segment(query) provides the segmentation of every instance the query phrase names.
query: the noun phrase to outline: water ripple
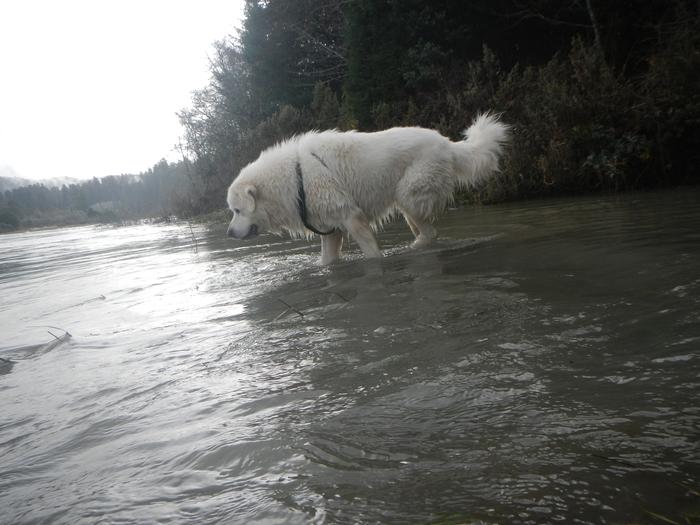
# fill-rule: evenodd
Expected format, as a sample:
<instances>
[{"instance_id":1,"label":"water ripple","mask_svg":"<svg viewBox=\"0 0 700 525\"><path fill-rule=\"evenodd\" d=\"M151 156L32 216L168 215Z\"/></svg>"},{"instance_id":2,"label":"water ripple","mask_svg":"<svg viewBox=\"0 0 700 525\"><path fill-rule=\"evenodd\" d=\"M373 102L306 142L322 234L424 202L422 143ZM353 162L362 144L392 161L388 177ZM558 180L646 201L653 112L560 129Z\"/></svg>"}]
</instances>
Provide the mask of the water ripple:
<instances>
[{"instance_id":1,"label":"water ripple","mask_svg":"<svg viewBox=\"0 0 700 525\"><path fill-rule=\"evenodd\" d=\"M268 236L240 245L226 239L221 226L195 226L198 249L186 224L39 231L0 236L1 355L0 382L0 523L551 523L649 522L649 511L681 523L697 508L700 412L697 406L700 327L700 293L697 191L536 202L452 210L437 224L442 237L434 247L418 253L409 250L410 234L403 225L392 225L379 236L386 258L366 263L351 242L346 259L331 268L319 268L317 245ZM56 343L56 326L73 335Z\"/></svg>"}]
</instances>

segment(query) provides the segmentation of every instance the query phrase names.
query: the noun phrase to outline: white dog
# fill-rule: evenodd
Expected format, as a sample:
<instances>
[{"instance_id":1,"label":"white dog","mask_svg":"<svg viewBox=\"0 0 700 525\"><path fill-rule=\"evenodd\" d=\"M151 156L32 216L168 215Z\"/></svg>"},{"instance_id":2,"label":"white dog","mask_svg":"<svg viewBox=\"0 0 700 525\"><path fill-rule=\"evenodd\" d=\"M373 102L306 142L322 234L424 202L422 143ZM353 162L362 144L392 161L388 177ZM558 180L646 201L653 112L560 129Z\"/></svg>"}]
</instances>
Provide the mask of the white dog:
<instances>
[{"instance_id":1,"label":"white dog","mask_svg":"<svg viewBox=\"0 0 700 525\"><path fill-rule=\"evenodd\" d=\"M426 246L437 236L431 221L450 203L456 188L475 184L497 171L499 159L510 128L491 115L485 114L478 117L464 135L464 141L452 142L435 131L416 127L400 127L372 133L327 131L305 133L263 151L257 160L243 168L228 190L227 203L234 215L226 233L235 239L247 239L265 231L276 233L286 231L295 236L322 235L322 265L331 263L339 257L345 231L355 240L367 258L382 256L373 231L395 211L401 212L415 236L414 248Z\"/></svg>"}]
</instances>

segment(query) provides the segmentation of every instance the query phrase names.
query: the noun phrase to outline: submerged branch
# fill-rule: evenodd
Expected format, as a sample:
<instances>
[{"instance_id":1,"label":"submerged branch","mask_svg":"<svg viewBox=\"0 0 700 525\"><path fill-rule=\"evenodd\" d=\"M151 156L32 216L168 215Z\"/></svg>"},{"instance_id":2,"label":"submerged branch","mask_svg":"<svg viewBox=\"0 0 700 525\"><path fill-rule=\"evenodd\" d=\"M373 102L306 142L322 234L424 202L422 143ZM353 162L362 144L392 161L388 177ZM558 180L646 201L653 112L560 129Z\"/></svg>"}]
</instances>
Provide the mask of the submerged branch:
<instances>
[{"instance_id":1,"label":"submerged branch","mask_svg":"<svg viewBox=\"0 0 700 525\"><path fill-rule=\"evenodd\" d=\"M281 314L276 319L288 311L291 310L298 314L301 318L304 318L304 314L299 310L295 308L283 300L279 298L276 299L287 307L287 310Z\"/></svg>"},{"instance_id":2,"label":"submerged branch","mask_svg":"<svg viewBox=\"0 0 700 525\"><path fill-rule=\"evenodd\" d=\"M190 221L187 221L194 244L194 250L197 255L198 252L198 244L197 239L196 237Z\"/></svg>"}]
</instances>

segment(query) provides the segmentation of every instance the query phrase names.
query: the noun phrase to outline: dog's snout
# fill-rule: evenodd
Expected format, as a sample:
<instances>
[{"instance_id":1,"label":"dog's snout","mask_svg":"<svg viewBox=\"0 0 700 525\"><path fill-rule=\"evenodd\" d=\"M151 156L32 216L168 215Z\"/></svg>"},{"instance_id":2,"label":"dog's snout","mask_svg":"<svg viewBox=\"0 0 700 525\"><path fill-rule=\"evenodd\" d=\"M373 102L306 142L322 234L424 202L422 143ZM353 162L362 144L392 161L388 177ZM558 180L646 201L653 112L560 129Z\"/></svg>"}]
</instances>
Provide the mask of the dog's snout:
<instances>
[{"instance_id":1,"label":"dog's snout","mask_svg":"<svg viewBox=\"0 0 700 525\"><path fill-rule=\"evenodd\" d=\"M227 236L234 239L240 239L245 240L257 236L259 232L257 224L252 224L249 228L247 233L243 234L239 233L237 235L233 227L229 227L227 230Z\"/></svg>"}]
</instances>

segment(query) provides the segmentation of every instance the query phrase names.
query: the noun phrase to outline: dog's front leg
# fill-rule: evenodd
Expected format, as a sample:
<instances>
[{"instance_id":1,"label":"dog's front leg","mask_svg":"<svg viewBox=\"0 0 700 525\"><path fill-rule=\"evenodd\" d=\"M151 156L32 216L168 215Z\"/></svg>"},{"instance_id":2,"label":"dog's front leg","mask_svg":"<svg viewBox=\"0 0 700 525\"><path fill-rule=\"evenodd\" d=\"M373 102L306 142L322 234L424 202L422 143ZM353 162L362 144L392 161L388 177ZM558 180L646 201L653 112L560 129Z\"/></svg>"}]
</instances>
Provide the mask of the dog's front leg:
<instances>
[{"instance_id":1,"label":"dog's front leg","mask_svg":"<svg viewBox=\"0 0 700 525\"><path fill-rule=\"evenodd\" d=\"M377 258L382 256L375 237L363 212L359 212L343 224L350 234L360 247L364 254L368 258Z\"/></svg>"},{"instance_id":2,"label":"dog's front leg","mask_svg":"<svg viewBox=\"0 0 700 525\"><path fill-rule=\"evenodd\" d=\"M321 236L321 247L322 249L321 264L326 265L330 264L336 261L339 257L343 242L343 235L341 231L337 230L332 233Z\"/></svg>"}]
</instances>

